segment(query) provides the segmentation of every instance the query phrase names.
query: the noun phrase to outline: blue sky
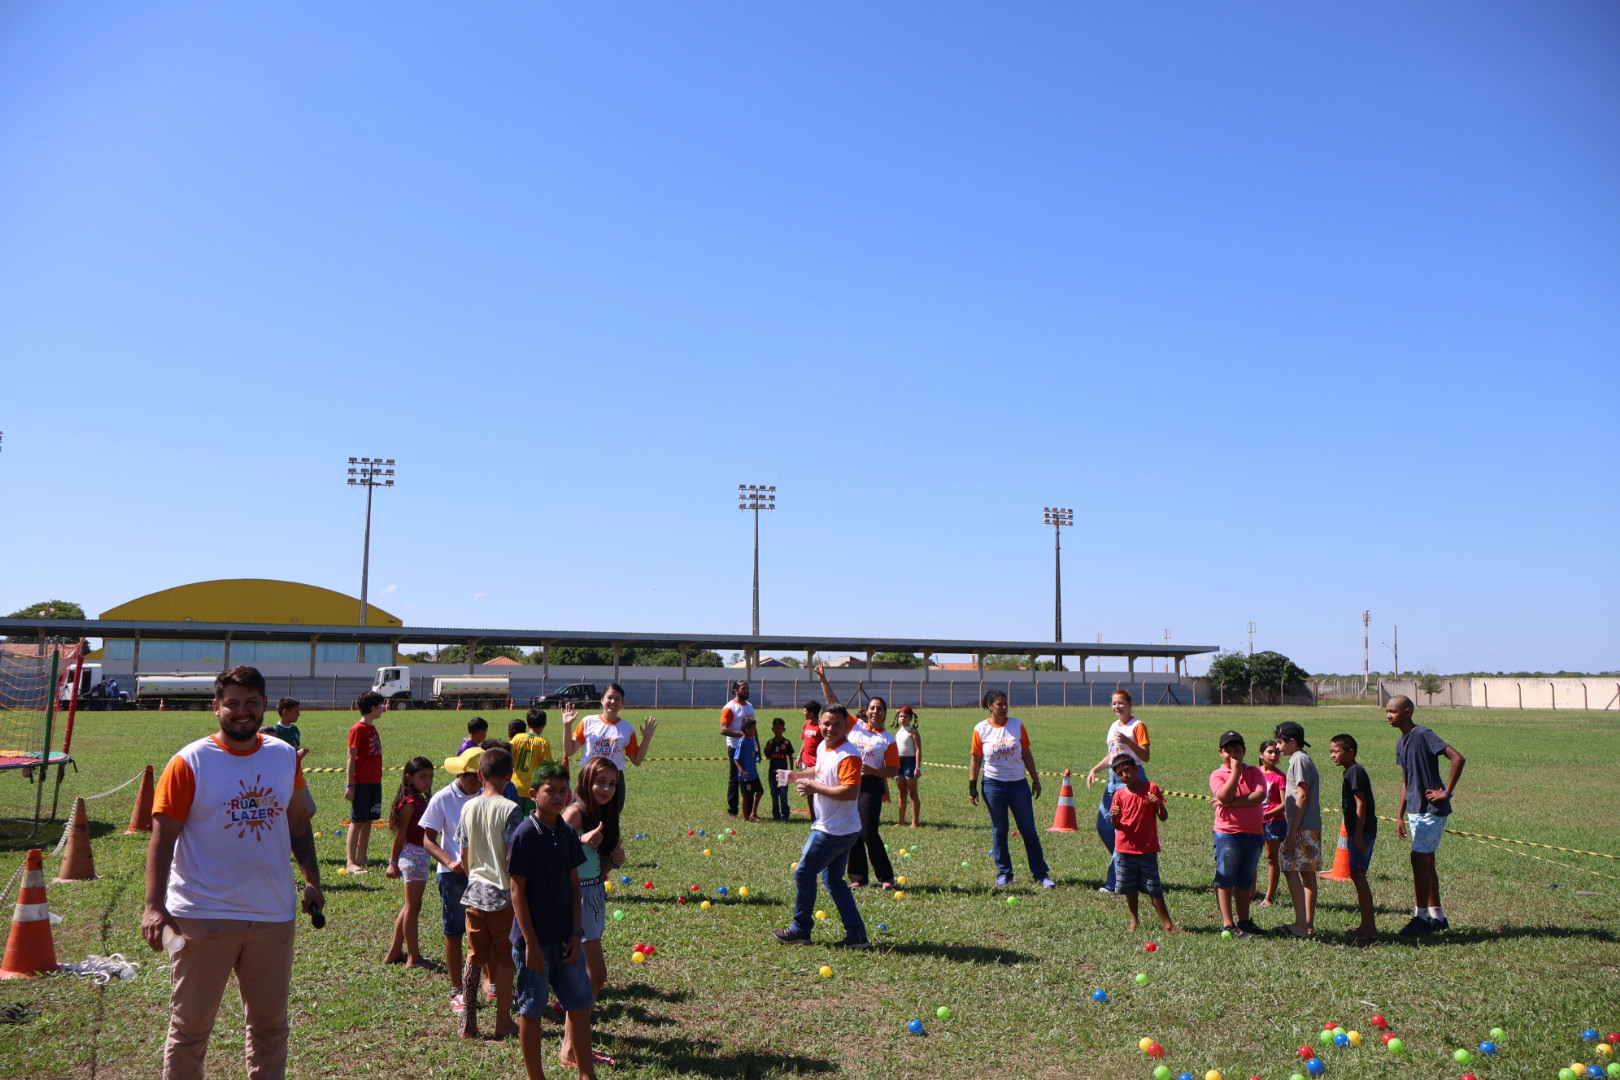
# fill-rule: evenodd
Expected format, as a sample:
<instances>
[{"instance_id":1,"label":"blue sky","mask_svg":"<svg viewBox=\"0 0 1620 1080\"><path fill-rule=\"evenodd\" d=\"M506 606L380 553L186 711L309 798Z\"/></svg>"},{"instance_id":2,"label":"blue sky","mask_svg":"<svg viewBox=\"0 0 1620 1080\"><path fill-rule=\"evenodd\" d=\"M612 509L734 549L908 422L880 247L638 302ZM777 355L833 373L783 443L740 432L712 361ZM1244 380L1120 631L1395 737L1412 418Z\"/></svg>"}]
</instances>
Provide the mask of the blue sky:
<instances>
[{"instance_id":1,"label":"blue sky","mask_svg":"<svg viewBox=\"0 0 1620 1080\"><path fill-rule=\"evenodd\" d=\"M98 612L151 590L218 577L273 577L358 592L363 496L342 483L350 454L398 458L399 486L377 496L371 599L415 625L744 632L749 628L751 525L732 500L737 483L777 484L781 508L763 522L762 631L1042 639L1052 632L1052 540L1042 506L1075 508L1064 542L1065 638L1243 645L1247 628L1312 671L1360 670L1360 611L1372 609L1376 668L1397 624L1404 669L1619 668L1615 410L1620 401L1620 7L1612 3L572 4L528 3L6 5L0 14L0 455L0 609L60 596Z\"/></svg>"}]
</instances>

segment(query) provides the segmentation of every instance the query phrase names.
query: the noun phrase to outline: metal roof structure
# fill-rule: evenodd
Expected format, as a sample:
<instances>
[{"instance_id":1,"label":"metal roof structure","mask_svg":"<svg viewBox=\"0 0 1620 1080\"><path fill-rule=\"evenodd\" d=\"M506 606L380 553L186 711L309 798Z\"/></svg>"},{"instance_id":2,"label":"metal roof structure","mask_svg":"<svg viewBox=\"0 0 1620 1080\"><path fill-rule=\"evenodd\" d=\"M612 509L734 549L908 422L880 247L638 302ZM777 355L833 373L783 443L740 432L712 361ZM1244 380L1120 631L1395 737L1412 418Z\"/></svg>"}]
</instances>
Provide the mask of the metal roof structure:
<instances>
[{"instance_id":1,"label":"metal roof structure","mask_svg":"<svg viewBox=\"0 0 1620 1080\"><path fill-rule=\"evenodd\" d=\"M716 634L481 628L231 623L219 622L71 619L0 618L0 635L27 634L133 640L221 640L388 644L397 649L401 643L474 646L487 644L537 648L557 646L636 647L671 648L685 653L695 649L730 650L756 654L767 652L905 652L923 654L1054 656L1187 659L1191 655L1218 652L1219 646L1154 643L1101 643L869 637L857 635L782 635Z\"/></svg>"}]
</instances>

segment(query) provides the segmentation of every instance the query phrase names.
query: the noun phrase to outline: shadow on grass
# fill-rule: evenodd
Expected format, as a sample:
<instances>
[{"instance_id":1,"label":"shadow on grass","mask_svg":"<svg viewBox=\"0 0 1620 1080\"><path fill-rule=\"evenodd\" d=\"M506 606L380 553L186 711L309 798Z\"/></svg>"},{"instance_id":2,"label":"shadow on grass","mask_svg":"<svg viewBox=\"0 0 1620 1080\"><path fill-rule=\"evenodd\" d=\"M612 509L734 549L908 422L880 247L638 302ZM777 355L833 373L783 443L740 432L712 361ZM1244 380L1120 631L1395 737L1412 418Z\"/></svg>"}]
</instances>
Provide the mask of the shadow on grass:
<instances>
[{"instance_id":1,"label":"shadow on grass","mask_svg":"<svg viewBox=\"0 0 1620 1080\"><path fill-rule=\"evenodd\" d=\"M886 944L880 940L874 946L885 953L909 956L929 957L960 963L983 964L1017 964L1038 962L1041 958L1034 955L1013 950L979 945L963 945L917 942Z\"/></svg>"},{"instance_id":2,"label":"shadow on grass","mask_svg":"<svg viewBox=\"0 0 1620 1080\"><path fill-rule=\"evenodd\" d=\"M597 1029L609 1022L620 1019L628 1019L635 1023L651 1027L661 1027L679 1024L679 1020L663 1014L651 1012L644 1002L656 1002L666 1004L678 1004L689 1000L691 995L684 991L661 991L645 983L638 982L619 987L605 987L596 1005L592 1022Z\"/></svg>"},{"instance_id":3,"label":"shadow on grass","mask_svg":"<svg viewBox=\"0 0 1620 1080\"><path fill-rule=\"evenodd\" d=\"M1411 938L1402 937L1397 934L1387 935L1380 939L1405 945L1438 946L1461 946L1521 939L1582 939L1595 942L1612 943L1618 939L1613 931L1601 928L1575 928L1552 925L1538 926L1506 926L1496 929L1485 927L1454 928L1448 931Z\"/></svg>"},{"instance_id":4,"label":"shadow on grass","mask_svg":"<svg viewBox=\"0 0 1620 1080\"><path fill-rule=\"evenodd\" d=\"M745 1052L727 1054L720 1052L720 1045L712 1040L680 1039L652 1039L636 1036L619 1036L611 1040L613 1048L623 1048L620 1055L654 1065L661 1074L696 1075L718 1077L750 1077L827 1073L838 1072L838 1066L830 1060L802 1056Z\"/></svg>"}]
</instances>

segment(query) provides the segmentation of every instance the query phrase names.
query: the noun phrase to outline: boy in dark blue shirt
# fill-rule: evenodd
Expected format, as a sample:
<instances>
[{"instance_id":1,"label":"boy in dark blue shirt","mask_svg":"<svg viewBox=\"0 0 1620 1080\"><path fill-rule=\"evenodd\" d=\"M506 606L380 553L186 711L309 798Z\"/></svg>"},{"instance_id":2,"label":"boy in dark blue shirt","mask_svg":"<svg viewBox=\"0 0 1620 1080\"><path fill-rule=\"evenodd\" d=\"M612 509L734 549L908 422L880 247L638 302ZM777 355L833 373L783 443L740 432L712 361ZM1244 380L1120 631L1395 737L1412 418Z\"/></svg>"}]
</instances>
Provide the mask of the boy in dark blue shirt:
<instances>
[{"instance_id":1,"label":"boy in dark blue shirt","mask_svg":"<svg viewBox=\"0 0 1620 1080\"><path fill-rule=\"evenodd\" d=\"M580 1077L595 1078L595 1059L591 1046L591 1012L594 1002L582 946L583 924L578 869L586 859L577 833L560 817L572 798L567 767L553 761L540 763L533 770L531 795L537 810L522 822L511 839L508 872L516 917L511 935L517 978L516 1010L519 1014L519 1041L529 1080L544 1080L541 1025L550 992L555 992L566 1017L562 1062L577 1069Z\"/></svg>"},{"instance_id":2,"label":"boy in dark blue shirt","mask_svg":"<svg viewBox=\"0 0 1620 1080\"><path fill-rule=\"evenodd\" d=\"M1395 754L1401 772L1403 815L1397 814L1397 838L1406 839L1410 829L1415 900L1414 917L1399 933L1411 937L1449 928L1440 900L1435 855L1452 809L1451 801L1465 763L1463 755L1428 728L1413 723L1414 703L1404 695L1393 696L1386 705L1386 719L1400 733ZM1443 756L1451 762L1448 781L1442 786L1439 775L1439 759Z\"/></svg>"},{"instance_id":3,"label":"boy in dark blue shirt","mask_svg":"<svg viewBox=\"0 0 1620 1080\"><path fill-rule=\"evenodd\" d=\"M743 734L731 752L742 798L742 816L744 820L759 822L758 808L763 790L758 776L757 767L760 755L756 721L750 716L741 727Z\"/></svg>"}]
</instances>

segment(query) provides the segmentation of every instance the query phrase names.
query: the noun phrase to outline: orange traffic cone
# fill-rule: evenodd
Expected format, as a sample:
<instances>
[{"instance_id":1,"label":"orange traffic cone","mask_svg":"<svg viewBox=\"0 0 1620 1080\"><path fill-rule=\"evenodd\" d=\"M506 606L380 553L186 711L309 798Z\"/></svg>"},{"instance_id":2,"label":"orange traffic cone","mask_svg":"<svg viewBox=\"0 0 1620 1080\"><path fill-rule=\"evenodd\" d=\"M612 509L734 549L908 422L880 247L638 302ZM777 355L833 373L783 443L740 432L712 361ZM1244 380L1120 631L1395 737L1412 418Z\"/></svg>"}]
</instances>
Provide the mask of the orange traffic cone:
<instances>
[{"instance_id":1,"label":"orange traffic cone","mask_svg":"<svg viewBox=\"0 0 1620 1080\"><path fill-rule=\"evenodd\" d=\"M1320 876L1325 880L1346 881L1352 880L1350 861L1350 851L1348 833L1345 824L1341 819L1336 845L1333 865L1331 871Z\"/></svg>"},{"instance_id":2,"label":"orange traffic cone","mask_svg":"<svg viewBox=\"0 0 1620 1080\"><path fill-rule=\"evenodd\" d=\"M0 963L0 979L26 978L59 970L53 945L42 866L42 850L35 848L28 851L21 885L3 959Z\"/></svg>"},{"instance_id":3,"label":"orange traffic cone","mask_svg":"<svg viewBox=\"0 0 1620 1080\"><path fill-rule=\"evenodd\" d=\"M166 699L161 697L160 698L159 712L166 711Z\"/></svg>"},{"instance_id":4,"label":"orange traffic cone","mask_svg":"<svg viewBox=\"0 0 1620 1080\"><path fill-rule=\"evenodd\" d=\"M65 853L57 877L53 879L53 883L93 880L97 877L93 861L85 801L82 797L76 799L73 813L68 830Z\"/></svg>"},{"instance_id":5,"label":"orange traffic cone","mask_svg":"<svg viewBox=\"0 0 1620 1080\"><path fill-rule=\"evenodd\" d=\"M146 765L133 811L125 835L131 835L152 831L152 811L154 799L153 766Z\"/></svg>"},{"instance_id":6,"label":"orange traffic cone","mask_svg":"<svg viewBox=\"0 0 1620 1080\"><path fill-rule=\"evenodd\" d=\"M1053 824L1048 832L1074 833L1078 831L1077 815L1071 773L1070 769L1065 769L1063 776Z\"/></svg>"}]
</instances>

